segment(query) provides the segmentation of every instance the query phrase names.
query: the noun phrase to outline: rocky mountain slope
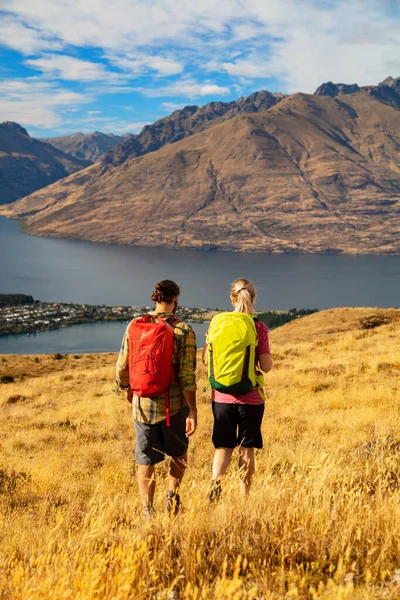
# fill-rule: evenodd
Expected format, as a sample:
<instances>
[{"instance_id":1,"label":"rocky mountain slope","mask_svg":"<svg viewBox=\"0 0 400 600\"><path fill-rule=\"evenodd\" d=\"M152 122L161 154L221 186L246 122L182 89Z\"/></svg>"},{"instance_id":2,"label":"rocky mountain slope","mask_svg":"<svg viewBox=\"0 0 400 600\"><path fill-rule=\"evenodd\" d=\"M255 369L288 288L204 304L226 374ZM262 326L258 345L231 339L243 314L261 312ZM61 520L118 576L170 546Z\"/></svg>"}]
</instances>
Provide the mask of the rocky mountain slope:
<instances>
[{"instance_id":1,"label":"rocky mountain slope","mask_svg":"<svg viewBox=\"0 0 400 600\"><path fill-rule=\"evenodd\" d=\"M353 94L359 92L365 92L371 96L377 98L382 102L397 109L400 109L400 78L387 77L384 81L375 86L367 86L359 87L358 84L335 84L331 82L324 83L316 90L315 95L323 95L332 97L336 97L340 94L344 95Z\"/></svg>"},{"instance_id":2,"label":"rocky mountain slope","mask_svg":"<svg viewBox=\"0 0 400 600\"><path fill-rule=\"evenodd\" d=\"M250 251L285 252L400 253L400 112L395 103L398 80L392 80L390 85L381 84L382 90L360 88L351 93L339 89L337 94L295 94L258 113L241 111L200 127L200 131L141 156L125 156L122 162L105 160L2 209L2 215L24 219L26 231L40 235L143 245Z\"/></svg>"},{"instance_id":3,"label":"rocky mountain slope","mask_svg":"<svg viewBox=\"0 0 400 600\"><path fill-rule=\"evenodd\" d=\"M103 159L104 164L118 166L130 158L141 156L147 153L157 150L166 144L173 143L202 130L216 123L241 113L253 113L267 110L276 104L286 96L282 94L269 92L262 90L247 97L243 97L236 101L226 103L222 102L212 102L200 107L195 105L185 107L150 125L146 125L140 134L133 136L105 155Z\"/></svg>"},{"instance_id":4,"label":"rocky mountain slope","mask_svg":"<svg viewBox=\"0 0 400 600\"><path fill-rule=\"evenodd\" d=\"M116 146L134 136L131 134L126 134L122 136L115 135L111 133L105 134L97 131L90 134L77 133L53 138L47 138L40 140L50 144L63 152L78 158L95 163L105 154Z\"/></svg>"},{"instance_id":5,"label":"rocky mountain slope","mask_svg":"<svg viewBox=\"0 0 400 600\"><path fill-rule=\"evenodd\" d=\"M33 192L73 173L88 166L89 162L65 154L47 143L31 138L25 129L16 123L7 122L0 124L0 204L6 204Z\"/></svg>"}]
</instances>

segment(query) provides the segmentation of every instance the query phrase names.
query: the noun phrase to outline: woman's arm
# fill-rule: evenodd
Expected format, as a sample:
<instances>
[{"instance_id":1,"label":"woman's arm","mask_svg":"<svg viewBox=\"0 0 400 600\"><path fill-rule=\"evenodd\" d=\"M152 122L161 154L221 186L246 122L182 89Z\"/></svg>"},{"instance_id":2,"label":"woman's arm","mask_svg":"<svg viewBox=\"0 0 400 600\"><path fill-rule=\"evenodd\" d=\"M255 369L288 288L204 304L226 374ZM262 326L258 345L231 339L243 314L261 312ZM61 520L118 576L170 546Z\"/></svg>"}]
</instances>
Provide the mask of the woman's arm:
<instances>
[{"instance_id":1,"label":"woman's arm","mask_svg":"<svg viewBox=\"0 0 400 600\"><path fill-rule=\"evenodd\" d=\"M261 354L259 357L259 365L261 369L264 373L268 373L272 368L273 364L272 358L270 354Z\"/></svg>"}]
</instances>

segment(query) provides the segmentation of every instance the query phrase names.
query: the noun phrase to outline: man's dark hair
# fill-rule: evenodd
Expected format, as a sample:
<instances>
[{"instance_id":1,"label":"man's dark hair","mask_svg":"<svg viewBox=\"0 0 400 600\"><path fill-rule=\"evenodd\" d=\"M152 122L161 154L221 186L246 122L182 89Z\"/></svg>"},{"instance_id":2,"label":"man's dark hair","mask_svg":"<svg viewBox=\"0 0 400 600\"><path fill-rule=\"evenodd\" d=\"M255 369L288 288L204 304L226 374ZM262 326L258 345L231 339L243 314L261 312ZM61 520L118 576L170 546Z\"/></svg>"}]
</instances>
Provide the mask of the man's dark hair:
<instances>
[{"instance_id":1,"label":"man's dark hair","mask_svg":"<svg viewBox=\"0 0 400 600\"><path fill-rule=\"evenodd\" d=\"M170 280L163 280L155 285L155 290L151 296L151 300L156 303L164 302L168 304L172 302L174 297L179 296L180 292L180 288L174 281Z\"/></svg>"}]
</instances>

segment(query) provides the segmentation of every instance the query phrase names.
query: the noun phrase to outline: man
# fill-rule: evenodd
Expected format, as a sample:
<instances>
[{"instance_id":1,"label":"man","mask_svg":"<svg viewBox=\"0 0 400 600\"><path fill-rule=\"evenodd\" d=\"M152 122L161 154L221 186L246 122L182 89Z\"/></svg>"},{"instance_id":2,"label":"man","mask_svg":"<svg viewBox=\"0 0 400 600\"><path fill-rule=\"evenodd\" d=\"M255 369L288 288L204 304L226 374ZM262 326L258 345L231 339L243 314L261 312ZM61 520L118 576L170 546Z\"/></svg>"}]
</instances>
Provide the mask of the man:
<instances>
[{"instance_id":1,"label":"man","mask_svg":"<svg viewBox=\"0 0 400 600\"><path fill-rule=\"evenodd\" d=\"M174 381L168 386L168 393L149 398L139 397L133 394L130 386L129 367L129 332L132 321L128 326L123 339L116 370L116 380L119 388L126 391L126 397L132 403L136 440L135 456L138 467L138 482L143 508L144 515L149 516L155 513L153 505L155 488L154 465L164 460L166 454L171 457L166 508L168 512L176 514L181 507L179 488L186 468L187 460L188 438L193 435L197 427L196 384L195 374L196 364L196 345L195 334L189 325L174 318L180 292L179 286L171 280L163 280L157 284L151 298L155 303L155 310L150 314L169 320L174 328L172 357L174 376ZM166 396L168 398L170 422L168 427L166 411Z\"/></svg>"}]
</instances>

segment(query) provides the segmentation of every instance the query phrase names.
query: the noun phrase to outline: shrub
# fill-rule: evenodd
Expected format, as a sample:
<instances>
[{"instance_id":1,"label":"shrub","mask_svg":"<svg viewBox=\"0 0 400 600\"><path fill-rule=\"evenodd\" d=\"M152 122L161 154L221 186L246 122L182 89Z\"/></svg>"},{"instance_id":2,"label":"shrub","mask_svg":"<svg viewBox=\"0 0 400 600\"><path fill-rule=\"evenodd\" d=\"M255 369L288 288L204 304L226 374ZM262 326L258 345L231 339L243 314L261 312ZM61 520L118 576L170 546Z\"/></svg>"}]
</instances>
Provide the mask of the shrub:
<instances>
[{"instance_id":1,"label":"shrub","mask_svg":"<svg viewBox=\"0 0 400 600\"><path fill-rule=\"evenodd\" d=\"M23 401L27 400L27 397L22 395L12 395L14 396L10 396L7 401L7 404L15 404L19 402L23 402Z\"/></svg>"},{"instance_id":2,"label":"shrub","mask_svg":"<svg viewBox=\"0 0 400 600\"><path fill-rule=\"evenodd\" d=\"M317 393L331 389L333 387L331 384L327 383L321 383L317 384L312 387L312 391L315 393Z\"/></svg>"},{"instance_id":3,"label":"shrub","mask_svg":"<svg viewBox=\"0 0 400 600\"><path fill-rule=\"evenodd\" d=\"M15 381L14 376L10 375L2 375L0 378L0 383L12 383Z\"/></svg>"},{"instance_id":4,"label":"shrub","mask_svg":"<svg viewBox=\"0 0 400 600\"><path fill-rule=\"evenodd\" d=\"M376 315L374 315L360 320L360 329L364 330L369 329L373 329L381 326L390 323L390 318L386 316Z\"/></svg>"},{"instance_id":5,"label":"shrub","mask_svg":"<svg viewBox=\"0 0 400 600\"><path fill-rule=\"evenodd\" d=\"M0 494L12 494L16 490L18 486L25 482L30 480L30 476L24 472L18 472L14 470L8 471L4 469L0 469Z\"/></svg>"},{"instance_id":6,"label":"shrub","mask_svg":"<svg viewBox=\"0 0 400 600\"><path fill-rule=\"evenodd\" d=\"M77 429L77 425L74 423L68 418L64 421L60 421L53 424L52 427L54 429L64 429L68 430L69 429L74 431Z\"/></svg>"}]
</instances>

